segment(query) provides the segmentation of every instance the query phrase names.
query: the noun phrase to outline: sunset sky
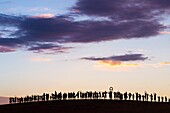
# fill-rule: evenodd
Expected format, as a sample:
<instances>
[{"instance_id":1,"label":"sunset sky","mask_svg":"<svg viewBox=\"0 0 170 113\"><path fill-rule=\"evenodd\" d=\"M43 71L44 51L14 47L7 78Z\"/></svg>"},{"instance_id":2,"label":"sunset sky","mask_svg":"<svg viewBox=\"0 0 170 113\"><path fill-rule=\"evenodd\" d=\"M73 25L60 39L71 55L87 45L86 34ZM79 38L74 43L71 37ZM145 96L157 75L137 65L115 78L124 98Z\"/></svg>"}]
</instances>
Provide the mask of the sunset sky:
<instances>
[{"instance_id":1,"label":"sunset sky","mask_svg":"<svg viewBox=\"0 0 170 113\"><path fill-rule=\"evenodd\" d=\"M0 83L0 97L17 96L22 96L34 94L41 94L44 92L51 93L55 91L78 91L95 90L99 91L108 90L109 86L113 86L115 91L127 92L138 92L142 93L145 91L152 93L156 92L158 95L170 97L170 13L170 0L1 0L0 3Z\"/></svg>"}]
</instances>

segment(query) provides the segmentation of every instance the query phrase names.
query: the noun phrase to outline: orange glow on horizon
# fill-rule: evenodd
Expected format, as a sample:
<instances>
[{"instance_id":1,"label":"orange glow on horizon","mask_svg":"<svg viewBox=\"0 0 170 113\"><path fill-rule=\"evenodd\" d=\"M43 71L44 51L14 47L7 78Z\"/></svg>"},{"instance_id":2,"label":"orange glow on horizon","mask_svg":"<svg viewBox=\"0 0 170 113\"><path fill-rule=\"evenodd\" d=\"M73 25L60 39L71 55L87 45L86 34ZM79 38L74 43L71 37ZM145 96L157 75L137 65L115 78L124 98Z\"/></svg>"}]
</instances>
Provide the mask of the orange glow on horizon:
<instances>
[{"instance_id":1,"label":"orange glow on horizon","mask_svg":"<svg viewBox=\"0 0 170 113\"><path fill-rule=\"evenodd\" d=\"M107 60L103 60L99 62L100 64L105 65L111 67L137 67L140 65L138 64L133 64L127 63L123 63L120 61L115 61Z\"/></svg>"}]
</instances>

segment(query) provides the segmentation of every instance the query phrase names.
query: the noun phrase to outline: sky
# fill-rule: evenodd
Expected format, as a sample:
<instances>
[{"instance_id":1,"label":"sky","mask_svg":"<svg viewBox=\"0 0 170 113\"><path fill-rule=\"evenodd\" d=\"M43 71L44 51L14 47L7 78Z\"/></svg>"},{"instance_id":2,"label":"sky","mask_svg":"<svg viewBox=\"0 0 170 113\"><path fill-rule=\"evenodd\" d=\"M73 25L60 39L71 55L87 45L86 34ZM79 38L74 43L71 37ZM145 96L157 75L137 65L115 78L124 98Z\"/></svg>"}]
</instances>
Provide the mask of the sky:
<instances>
[{"instance_id":1,"label":"sky","mask_svg":"<svg viewBox=\"0 0 170 113\"><path fill-rule=\"evenodd\" d=\"M170 97L170 49L169 51L170 45L170 1L168 0L84 0L7 0L0 0L0 64L0 97L3 98L13 96L22 96L36 94L41 94L45 92L50 93L57 91L67 92L68 91L85 91L90 90L103 91L107 90L112 86L114 90L123 92L127 91L133 93L138 92L142 94L145 91L152 93L156 92L158 95Z\"/></svg>"}]
</instances>

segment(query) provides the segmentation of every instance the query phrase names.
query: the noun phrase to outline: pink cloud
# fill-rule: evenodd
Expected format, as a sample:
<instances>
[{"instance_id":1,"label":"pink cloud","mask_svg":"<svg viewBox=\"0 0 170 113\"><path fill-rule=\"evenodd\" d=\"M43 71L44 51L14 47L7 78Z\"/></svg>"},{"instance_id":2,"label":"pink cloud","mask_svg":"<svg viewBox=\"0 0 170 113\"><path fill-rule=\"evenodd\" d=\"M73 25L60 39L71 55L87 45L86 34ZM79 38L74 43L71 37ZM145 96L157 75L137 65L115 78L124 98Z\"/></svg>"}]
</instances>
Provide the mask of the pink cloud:
<instances>
[{"instance_id":1,"label":"pink cloud","mask_svg":"<svg viewBox=\"0 0 170 113\"><path fill-rule=\"evenodd\" d=\"M33 16L30 17L32 18L52 18L56 16L54 14L46 13L48 14L44 14Z\"/></svg>"},{"instance_id":2,"label":"pink cloud","mask_svg":"<svg viewBox=\"0 0 170 113\"><path fill-rule=\"evenodd\" d=\"M170 34L170 32L168 31L162 31L164 32L160 32L160 34Z\"/></svg>"},{"instance_id":3,"label":"pink cloud","mask_svg":"<svg viewBox=\"0 0 170 113\"><path fill-rule=\"evenodd\" d=\"M4 46L0 46L0 53L12 52L17 51L15 49L8 47Z\"/></svg>"}]
</instances>

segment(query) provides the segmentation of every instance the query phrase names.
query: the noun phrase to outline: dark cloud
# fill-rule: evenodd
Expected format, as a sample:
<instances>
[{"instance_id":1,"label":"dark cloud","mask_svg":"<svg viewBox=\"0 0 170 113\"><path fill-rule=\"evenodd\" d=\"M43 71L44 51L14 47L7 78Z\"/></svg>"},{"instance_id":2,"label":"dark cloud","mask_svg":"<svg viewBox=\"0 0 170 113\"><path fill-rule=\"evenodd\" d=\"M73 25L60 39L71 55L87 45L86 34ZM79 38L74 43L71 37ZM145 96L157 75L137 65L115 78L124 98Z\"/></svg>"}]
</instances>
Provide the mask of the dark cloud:
<instances>
[{"instance_id":1,"label":"dark cloud","mask_svg":"<svg viewBox=\"0 0 170 113\"><path fill-rule=\"evenodd\" d=\"M168 12L168 10L170 7L170 2L167 0L78 0L78 1L74 7L73 8L74 10L78 10L79 15L80 14L83 14L91 16L99 16L108 17L118 21L128 20L141 19L151 19L155 18L155 16Z\"/></svg>"},{"instance_id":2,"label":"dark cloud","mask_svg":"<svg viewBox=\"0 0 170 113\"><path fill-rule=\"evenodd\" d=\"M30 45L32 46L28 48L29 51L33 51L35 53L43 53L50 54L61 53L65 52L73 47L64 47L59 45L51 44L37 44L35 45Z\"/></svg>"},{"instance_id":3,"label":"dark cloud","mask_svg":"<svg viewBox=\"0 0 170 113\"><path fill-rule=\"evenodd\" d=\"M100 61L104 60L115 61L119 61L123 62L124 61L143 61L148 59L148 57L144 57L144 55L142 54L127 54L123 55L114 56L104 57L86 57L80 58L85 60Z\"/></svg>"},{"instance_id":4,"label":"dark cloud","mask_svg":"<svg viewBox=\"0 0 170 113\"><path fill-rule=\"evenodd\" d=\"M14 49L9 47L1 46L0 47L0 53L15 52L17 50Z\"/></svg>"},{"instance_id":5,"label":"dark cloud","mask_svg":"<svg viewBox=\"0 0 170 113\"><path fill-rule=\"evenodd\" d=\"M18 48L23 48L29 51L47 50L51 50L52 48L57 51L61 49L61 48L65 48L65 44L70 43L85 43L106 41L117 40L119 39L146 38L153 36L159 35L160 31L161 31L167 28L163 25L162 25L160 21L163 18L160 18L162 14L169 14L170 2L167 0L78 0L76 4L71 8L76 11L73 16L69 16L72 14L58 16L54 16L50 18L46 18L38 16L19 16L0 14L0 27L6 28L10 31L0 30L0 46L4 46ZM107 19L100 20L88 19L79 21L75 19L77 14L78 16L85 15L90 17L92 16L98 18L103 17Z\"/></svg>"},{"instance_id":6,"label":"dark cloud","mask_svg":"<svg viewBox=\"0 0 170 113\"><path fill-rule=\"evenodd\" d=\"M0 46L6 46L13 47L17 47L25 44L27 43L23 40L16 38L0 38Z\"/></svg>"}]
</instances>

